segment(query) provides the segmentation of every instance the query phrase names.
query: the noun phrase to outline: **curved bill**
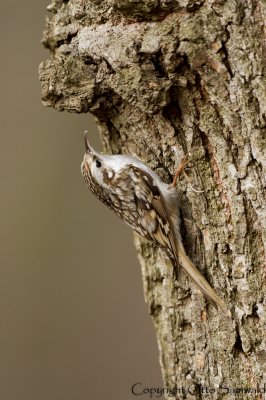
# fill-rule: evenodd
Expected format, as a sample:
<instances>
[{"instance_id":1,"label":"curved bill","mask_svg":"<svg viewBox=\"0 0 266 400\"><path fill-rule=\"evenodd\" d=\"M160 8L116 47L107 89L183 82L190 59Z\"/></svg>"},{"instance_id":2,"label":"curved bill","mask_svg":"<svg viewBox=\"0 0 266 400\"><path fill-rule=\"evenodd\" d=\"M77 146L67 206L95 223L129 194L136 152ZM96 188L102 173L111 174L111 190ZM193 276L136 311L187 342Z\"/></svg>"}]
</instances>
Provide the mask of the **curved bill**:
<instances>
[{"instance_id":1,"label":"curved bill","mask_svg":"<svg viewBox=\"0 0 266 400\"><path fill-rule=\"evenodd\" d=\"M88 138L88 131L85 131L84 134L84 138L86 153L90 153L91 152L91 148Z\"/></svg>"}]
</instances>

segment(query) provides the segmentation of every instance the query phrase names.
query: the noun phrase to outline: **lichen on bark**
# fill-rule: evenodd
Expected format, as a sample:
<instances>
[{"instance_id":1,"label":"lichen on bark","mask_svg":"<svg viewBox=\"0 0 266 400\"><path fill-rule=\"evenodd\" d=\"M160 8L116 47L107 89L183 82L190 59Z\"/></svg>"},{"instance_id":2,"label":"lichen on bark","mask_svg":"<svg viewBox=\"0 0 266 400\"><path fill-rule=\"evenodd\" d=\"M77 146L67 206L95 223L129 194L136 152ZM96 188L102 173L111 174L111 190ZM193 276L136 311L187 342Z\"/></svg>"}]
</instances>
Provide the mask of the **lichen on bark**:
<instances>
[{"instance_id":1,"label":"lichen on bark","mask_svg":"<svg viewBox=\"0 0 266 400\"><path fill-rule=\"evenodd\" d=\"M136 155L154 169L168 183L182 156L189 151L194 158L189 171L190 179L195 187L202 189L202 193L194 193L186 179L181 178L178 188L184 243L190 257L227 304L232 314L232 319L224 319L202 296L183 272L175 273L166 255L139 237L135 240L142 268L145 297L154 323L160 351L160 358L164 382L167 388L183 387L185 392L176 394L176 398L202 398L200 391L193 395L185 391L190 387L206 386L216 389L208 398L235 398L235 394L218 388L262 387L265 380L265 250L265 122L266 106L264 64L265 58L265 35L264 31L265 11L263 2L247 0L242 1L224 0L212 1L172 0L139 1L55 0L48 8L52 14L48 20L43 42L51 51L51 57L40 66L43 105L73 112L90 112L96 117L106 152Z\"/></svg>"}]
</instances>

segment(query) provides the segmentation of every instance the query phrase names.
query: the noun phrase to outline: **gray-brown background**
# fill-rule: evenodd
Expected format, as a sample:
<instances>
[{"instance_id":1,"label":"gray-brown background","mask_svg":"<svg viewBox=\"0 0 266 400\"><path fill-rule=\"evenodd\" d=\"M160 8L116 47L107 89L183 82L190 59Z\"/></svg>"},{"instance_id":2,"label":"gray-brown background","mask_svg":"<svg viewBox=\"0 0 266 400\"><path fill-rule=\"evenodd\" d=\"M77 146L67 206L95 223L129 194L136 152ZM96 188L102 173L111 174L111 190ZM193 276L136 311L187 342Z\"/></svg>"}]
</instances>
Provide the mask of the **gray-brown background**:
<instances>
[{"instance_id":1,"label":"gray-brown background","mask_svg":"<svg viewBox=\"0 0 266 400\"><path fill-rule=\"evenodd\" d=\"M92 142L100 148L97 132L92 118L88 115L71 115L44 108L41 104L37 69L40 62L49 56L40 44L48 1L33 1L22 2L9 0L1 5L1 125L0 170L1 181L0 272L0 398L4 400L83 400L92 398L96 400L104 398L122 400L133 398L130 391L132 383L142 381L144 385L160 385L158 354L153 328L143 296L140 268L132 242L132 232L88 193L80 174L80 165L83 154L83 141L82 132L87 129L91 130Z\"/></svg>"}]
</instances>

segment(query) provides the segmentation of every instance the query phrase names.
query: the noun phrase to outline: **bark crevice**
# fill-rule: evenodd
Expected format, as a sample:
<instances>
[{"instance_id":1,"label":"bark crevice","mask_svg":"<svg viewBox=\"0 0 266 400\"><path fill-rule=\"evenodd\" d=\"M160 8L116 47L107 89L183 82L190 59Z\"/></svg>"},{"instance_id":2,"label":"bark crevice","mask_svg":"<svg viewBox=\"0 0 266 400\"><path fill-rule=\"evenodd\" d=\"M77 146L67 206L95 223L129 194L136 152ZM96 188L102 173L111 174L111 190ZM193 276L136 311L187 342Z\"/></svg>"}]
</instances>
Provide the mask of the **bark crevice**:
<instances>
[{"instance_id":1,"label":"bark crevice","mask_svg":"<svg viewBox=\"0 0 266 400\"><path fill-rule=\"evenodd\" d=\"M186 390L182 393L176 393L176 399L205 398L200 390L194 397L188 391L190 385L213 387L215 391L208 396L213 399L223 398L225 393L216 389L220 387L262 387L265 380L265 256L266 252L265 175L266 164L265 117L266 112L264 40L263 31L265 12L263 3L257 0L233 1L139 1L125 0L121 1L55 0L48 8L52 13L47 25L43 42L51 51L52 57L41 64L40 71L43 103L60 111L90 112L96 117L105 150L111 153L123 153L139 157L159 174L168 183L185 153L193 154L188 173L192 186L204 190L201 194L193 192L188 181L182 176L178 185L184 242L188 254L232 311L232 320L225 320L203 297L182 271L175 272L166 255L135 234L135 241L142 269L145 298L154 322L160 353L160 359L165 386L171 388L183 386ZM227 398L235 398L235 393L230 393Z\"/></svg>"}]
</instances>

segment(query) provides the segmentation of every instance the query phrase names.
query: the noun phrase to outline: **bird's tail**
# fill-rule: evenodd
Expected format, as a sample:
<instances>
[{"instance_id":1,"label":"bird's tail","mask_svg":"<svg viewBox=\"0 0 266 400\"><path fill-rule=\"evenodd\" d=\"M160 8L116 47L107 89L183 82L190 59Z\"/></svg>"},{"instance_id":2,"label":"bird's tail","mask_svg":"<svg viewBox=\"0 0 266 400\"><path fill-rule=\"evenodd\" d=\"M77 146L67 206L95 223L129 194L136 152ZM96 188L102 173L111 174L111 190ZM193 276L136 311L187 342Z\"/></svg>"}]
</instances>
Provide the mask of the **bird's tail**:
<instances>
[{"instance_id":1,"label":"bird's tail","mask_svg":"<svg viewBox=\"0 0 266 400\"><path fill-rule=\"evenodd\" d=\"M179 261L181 265L207 298L210 300L213 305L217 308L219 307L222 311L223 310L227 315L228 311L224 303L211 287L206 280L198 270L186 254L182 246L178 245L178 253Z\"/></svg>"}]
</instances>

